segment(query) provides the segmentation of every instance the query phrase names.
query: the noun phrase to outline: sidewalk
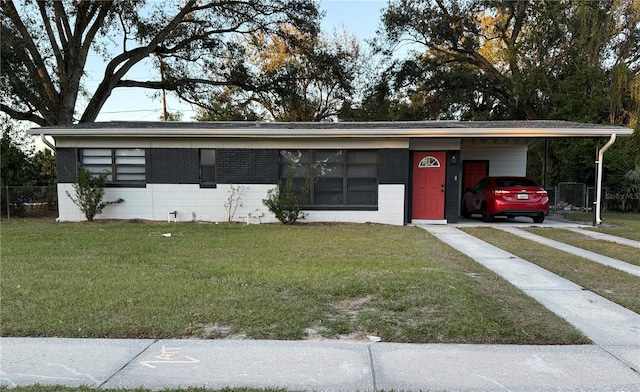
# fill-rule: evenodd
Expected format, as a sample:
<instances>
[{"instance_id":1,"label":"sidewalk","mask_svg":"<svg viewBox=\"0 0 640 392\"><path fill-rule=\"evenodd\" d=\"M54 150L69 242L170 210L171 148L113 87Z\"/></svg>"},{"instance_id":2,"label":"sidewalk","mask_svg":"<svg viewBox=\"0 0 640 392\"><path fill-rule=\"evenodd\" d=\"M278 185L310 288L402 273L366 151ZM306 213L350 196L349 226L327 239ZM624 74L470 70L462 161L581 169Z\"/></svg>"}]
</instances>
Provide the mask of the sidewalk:
<instances>
[{"instance_id":1,"label":"sidewalk","mask_svg":"<svg viewBox=\"0 0 640 392\"><path fill-rule=\"evenodd\" d=\"M130 388L143 387L155 390L170 388L203 387L218 389L227 387L282 388L290 390L341 391L409 390L440 391L639 391L640 375L605 349L594 345L566 346L403 344L324 340L320 341L144 340L16 338L1 338L0 384L10 386L39 384L85 385L104 388Z\"/></svg>"},{"instance_id":2,"label":"sidewalk","mask_svg":"<svg viewBox=\"0 0 640 392\"><path fill-rule=\"evenodd\" d=\"M279 388L310 391L365 391L392 390L458 391L640 391L640 316L539 267L450 226L426 226L425 230L494 271L579 329L593 341L594 345L566 346L476 345L454 344L406 344L332 340L284 341L234 340L125 340L103 339L0 338L0 385L11 386L40 384L85 385L104 388L132 388L143 387L155 390L168 388L205 387L213 389L228 387Z\"/></svg>"}]
</instances>

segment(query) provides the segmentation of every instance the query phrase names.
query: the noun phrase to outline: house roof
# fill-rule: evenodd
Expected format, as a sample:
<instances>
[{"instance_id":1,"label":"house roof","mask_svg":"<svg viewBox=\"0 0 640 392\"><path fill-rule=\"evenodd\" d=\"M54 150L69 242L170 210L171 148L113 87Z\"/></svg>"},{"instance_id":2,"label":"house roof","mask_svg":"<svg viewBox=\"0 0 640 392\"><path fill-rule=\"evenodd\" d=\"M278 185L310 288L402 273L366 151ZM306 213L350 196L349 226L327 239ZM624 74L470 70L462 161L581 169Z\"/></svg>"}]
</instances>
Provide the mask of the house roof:
<instances>
[{"instance_id":1,"label":"house roof","mask_svg":"<svg viewBox=\"0 0 640 392\"><path fill-rule=\"evenodd\" d=\"M623 127L547 120L535 121L430 121L408 122L119 122L101 122L85 123L66 126L32 128L28 133L65 137L132 137L161 138L174 137L178 138L201 137L258 138L431 138L460 138L495 137L504 138L517 137L540 138L569 137L607 137L614 133L620 136L632 135L633 130Z\"/></svg>"}]
</instances>

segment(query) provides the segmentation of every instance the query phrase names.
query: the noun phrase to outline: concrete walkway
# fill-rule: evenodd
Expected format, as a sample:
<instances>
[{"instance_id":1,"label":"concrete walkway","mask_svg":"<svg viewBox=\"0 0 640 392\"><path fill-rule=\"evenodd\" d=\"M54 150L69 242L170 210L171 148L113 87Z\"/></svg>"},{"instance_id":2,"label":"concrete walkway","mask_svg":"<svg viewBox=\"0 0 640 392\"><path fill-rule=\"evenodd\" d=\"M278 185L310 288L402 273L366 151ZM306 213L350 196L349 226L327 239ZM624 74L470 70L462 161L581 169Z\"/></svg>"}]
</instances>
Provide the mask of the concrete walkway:
<instances>
[{"instance_id":1,"label":"concrete walkway","mask_svg":"<svg viewBox=\"0 0 640 392\"><path fill-rule=\"evenodd\" d=\"M323 340L289 341L227 340L145 340L26 338L0 338L0 385L12 387L32 384L85 385L103 388L132 388L143 387L155 390L170 388L203 387L218 389L226 387L283 388L292 390L339 391L413 390L440 391L640 391L640 316L539 267L450 226L428 226L427 231L495 272L569 322L596 344L575 346L549 346L377 343L362 341Z\"/></svg>"},{"instance_id":2,"label":"concrete walkway","mask_svg":"<svg viewBox=\"0 0 640 392\"><path fill-rule=\"evenodd\" d=\"M511 226L500 226L495 228L502 230L547 246L602 264L622 271L640 277L640 266L628 263L609 257L564 243Z\"/></svg>"},{"instance_id":3,"label":"concrete walkway","mask_svg":"<svg viewBox=\"0 0 640 392\"><path fill-rule=\"evenodd\" d=\"M578 329L597 345L634 369L640 372L640 315L620 306L540 267L466 233L452 226L431 226L424 228L439 239L493 271L558 315ZM505 230L518 230L514 228L500 227Z\"/></svg>"},{"instance_id":4,"label":"concrete walkway","mask_svg":"<svg viewBox=\"0 0 640 392\"><path fill-rule=\"evenodd\" d=\"M636 346L640 349L640 315L582 288L574 283L516 256L451 226L432 226L424 228L442 241L450 245L496 273L572 324L596 344L602 346ZM640 350L638 352L635 368L640 369Z\"/></svg>"},{"instance_id":5,"label":"concrete walkway","mask_svg":"<svg viewBox=\"0 0 640 392\"><path fill-rule=\"evenodd\" d=\"M568 228L568 230L587 236L597 239L616 243L636 248L640 248L640 242L633 240L621 237L611 235L595 231L578 228Z\"/></svg>"}]
</instances>

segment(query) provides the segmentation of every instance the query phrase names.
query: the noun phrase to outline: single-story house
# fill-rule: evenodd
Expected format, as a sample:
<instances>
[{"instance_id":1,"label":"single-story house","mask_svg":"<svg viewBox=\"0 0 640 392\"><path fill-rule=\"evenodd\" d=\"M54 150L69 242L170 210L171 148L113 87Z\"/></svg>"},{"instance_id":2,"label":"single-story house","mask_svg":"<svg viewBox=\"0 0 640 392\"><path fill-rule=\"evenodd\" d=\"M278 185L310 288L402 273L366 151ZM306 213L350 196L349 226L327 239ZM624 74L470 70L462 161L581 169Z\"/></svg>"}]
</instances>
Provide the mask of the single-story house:
<instances>
[{"instance_id":1,"label":"single-story house","mask_svg":"<svg viewBox=\"0 0 640 392\"><path fill-rule=\"evenodd\" d=\"M72 186L79 163L94 172L110 171L104 200L124 199L123 203L107 207L97 219L128 219L194 221L226 221L230 215L225 207L232 186L242 186L247 190L235 215L236 220L251 213L262 215L261 222L277 222L262 202L270 189L292 169L300 181L309 172L312 177L310 193L305 209L307 222L371 222L396 225L458 222L462 192L483 177L505 175L526 176L527 149L546 138L612 138L632 134L629 128L554 121L463 122L457 121L426 121L422 122L331 122L309 123L223 122L105 122L30 129L30 133L54 137L58 169L59 221L80 221L86 219L65 192L75 193Z\"/></svg>"}]
</instances>

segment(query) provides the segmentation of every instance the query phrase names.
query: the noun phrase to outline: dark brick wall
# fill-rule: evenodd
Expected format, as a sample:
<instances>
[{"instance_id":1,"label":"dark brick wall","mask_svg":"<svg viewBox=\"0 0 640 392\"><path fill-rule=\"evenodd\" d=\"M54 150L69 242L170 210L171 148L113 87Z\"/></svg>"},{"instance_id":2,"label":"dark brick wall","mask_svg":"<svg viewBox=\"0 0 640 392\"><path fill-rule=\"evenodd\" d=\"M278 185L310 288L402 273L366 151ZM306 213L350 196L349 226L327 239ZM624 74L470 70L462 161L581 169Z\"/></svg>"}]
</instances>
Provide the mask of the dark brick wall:
<instances>
[{"instance_id":1,"label":"dark brick wall","mask_svg":"<svg viewBox=\"0 0 640 392\"><path fill-rule=\"evenodd\" d=\"M447 219L448 223L457 223L459 218L460 194L461 168L460 151L447 151L446 185L445 202L445 219ZM453 163L453 158L455 155L455 163Z\"/></svg>"},{"instance_id":2,"label":"dark brick wall","mask_svg":"<svg viewBox=\"0 0 640 392\"><path fill-rule=\"evenodd\" d=\"M380 184L401 184L408 185L409 181L410 155L410 151L407 149L381 149L379 152L379 157L378 180Z\"/></svg>"},{"instance_id":3,"label":"dark brick wall","mask_svg":"<svg viewBox=\"0 0 640 392\"><path fill-rule=\"evenodd\" d=\"M153 148L147 150L146 164L147 178L147 183L178 184L199 184L199 149L161 148Z\"/></svg>"},{"instance_id":4,"label":"dark brick wall","mask_svg":"<svg viewBox=\"0 0 640 392\"><path fill-rule=\"evenodd\" d=\"M246 184L275 184L279 179L279 149L218 149L216 152L216 166L217 182L223 184L231 184L235 183Z\"/></svg>"},{"instance_id":5,"label":"dark brick wall","mask_svg":"<svg viewBox=\"0 0 640 392\"><path fill-rule=\"evenodd\" d=\"M59 183L72 183L75 181L77 174L77 164L78 160L77 149L73 148L56 148L57 181Z\"/></svg>"},{"instance_id":6,"label":"dark brick wall","mask_svg":"<svg viewBox=\"0 0 640 392\"><path fill-rule=\"evenodd\" d=\"M405 198L404 203L405 207L404 216L404 225L410 220L410 197L409 192L410 188L409 184L411 176L410 170L411 166L410 162L411 156L409 149L380 149L379 155L378 180L379 184L400 184L405 185Z\"/></svg>"}]
</instances>

